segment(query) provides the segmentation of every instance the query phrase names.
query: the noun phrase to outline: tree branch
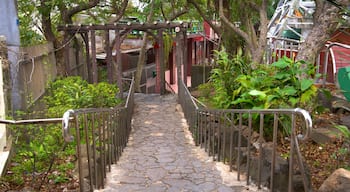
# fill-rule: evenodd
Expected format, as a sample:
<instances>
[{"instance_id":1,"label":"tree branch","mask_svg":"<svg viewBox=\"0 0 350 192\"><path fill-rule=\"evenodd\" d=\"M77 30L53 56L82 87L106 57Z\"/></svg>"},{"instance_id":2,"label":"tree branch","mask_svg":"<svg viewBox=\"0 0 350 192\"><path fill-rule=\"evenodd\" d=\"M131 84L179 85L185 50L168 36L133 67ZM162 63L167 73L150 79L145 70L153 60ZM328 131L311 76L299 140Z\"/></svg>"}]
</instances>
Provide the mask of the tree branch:
<instances>
[{"instance_id":1,"label":"tree branch","mask_svg":"<svg viewBox=\"0 0 350 192\"><path fill-rule=\"evenodd\" d=\"M129 0L123 0L122 6L120 10L119 11L119 15L118 13L116 18L112 20L112 23L119 21L123 16L127 7Z\"/></svg>"},{"instance_id":2,"label":"tree branch","mask_svg":"<svg viewBox=\"0 0 350 192\"><path fill-rule=\"evenodd\" d=\"M162 15L165 20L167 21L168 20L165 14L163 7L163 3L161 1L161 7L160 5Z\"/></svg>"},{"instance_id":3,"label":"tree branch","mask_svg":"<svg viewBox=\"0 0 350 192\"><path fill-rule=\"evenodd\" d=\"M251 7L255 9L257 11L261 10L260 9L259 7L256 3L249 1L247 1L247 4Z\"/></svg>"},{"instance_id":4,"label":"tree branch","mask_svg":"<svg viewBox=\"0 0 350 192\"><path fill-rule=\"evenodd\" d=\"M94 7L101 1L99 0L89 0L89 2L87 3L83 3L76 6L67 11L65 15L65 18L64 18L67 23L69 23L71 21L71 17L80 12Z\"/></svg>"},{"instance_id":5,"label":"tree branch","mask_svg":"<svg viewBox=\"0 0 350 192\"><path fill-rule=\"evenodd\" d=\"M259 9L260 20L260 24L259 29L260 29L259 34L259 44L258 42L259 49L258 47L259 52L257 53L257 57L260 57L261 59L258 63L262 62L263 55L265 51L265 48L267 44L267 41L268 25L269 22L267 16L267 0L263 0L262 3L262 4Z\"/></svg>"},{"instance_id":6,"label":"tree branch","mask_svg":"<svg viewBox=\"0 0 350 192\"><path fill-rule=\"evenodd\" d=\"M176 13L173 13L175 14L171 17L170 17L169 21L173 21L174 20L182 15L186 14L187 12L188 14L188 9L186 8Z\"/></svg>"},{"instance_id":7,"label":"tree branch","mask_svg":"<svg viewBox=\"0 0 350 192\"><path fill-rule=\"evenodd\" d=\"M193 5L198 12L202 17L210 26L215 32L216 33L220 35L222 32L222 30L209 19L201 9L197 3L193 0L187 0L187 2Z\"/></svg>"},{"instance_id":8,"label":"tree branch","mask_svg":"<svg viewBox=\"0 0 350 192\"><path fill-rule=\"evenodd\" d=\"M223 0L219 0L219 14L221 21L222 21L231 28L231 29L245 40L251 52L253 52L254 48L252 41L250 39L248 34L237 27L227 19L228 18L224 15L223 8Z\"/></svg>"}]
</instances>

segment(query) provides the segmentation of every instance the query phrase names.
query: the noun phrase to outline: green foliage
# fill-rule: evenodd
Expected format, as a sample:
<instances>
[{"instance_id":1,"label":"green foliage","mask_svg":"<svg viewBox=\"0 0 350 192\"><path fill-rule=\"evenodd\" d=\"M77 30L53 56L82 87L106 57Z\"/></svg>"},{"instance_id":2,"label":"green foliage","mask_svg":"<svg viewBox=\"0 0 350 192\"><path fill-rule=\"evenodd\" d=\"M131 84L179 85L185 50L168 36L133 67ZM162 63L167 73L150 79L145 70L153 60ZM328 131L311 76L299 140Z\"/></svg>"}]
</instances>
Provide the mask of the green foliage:
<instances>
[{"instance_id":1,"label":"green foliage","mask_svg":"<svg viewBox=\"0 0 350 192\"><path fill-rule=\"evenodd\" d=\"M21 44L25 46L39 44L45 40L45 28L50 28L53 32L56 39L59 39L60 35L57 31L57 26L67 24L66 22L73 22L86 24L93 23L100 24L110 22L113 14L120 13L122 1L102 1L92 8L84 9L78 13L74 12L79 6L84 7L88 7L91 2L90 0L33 0L30 1L26 0L17 0L18 13L20 24ZM128 5L126 13L132 14L132 12L137 11L137 8ZM43 18L50 19L46 21L42 21ZM67 15L74 13L73 15ZM67 16L70 18L65 18Z\"/></svg>"},{"instance_id":2,"label":"green foliage","mask_svg":"<svg viewBox=\"0 0 350 192\"><path fill-rule=\"evenodd\" d=\"M299 107L311 110L315 107L315 97L318 89L313 84L314 69L312 65L307 65L306 69L302 67L303 62L295 62L291 59L284 57L270 65L259 65L257 69L250 71L242 58L238 56L231 60L227 57L227 53L217 53L218 57L218 67L212 71L211 81L214 85L216 92L215 91L214 102L218 108L234 108L257 109L280 108L292 108Z\"/></svg>"},{"instance_id":3,"label":"green foliage","mask_svg":"<svg viewBox=\"0 0 350 192\"><path fill-rule=\"evenodd\" d=\"M249 73L250 69L246 61L242 56L242 54L237 54L234 58L230 59L228 54L224 51L216 51L217 62L217 66L212 70L212 74L210 78L210 82L215 90L215 94L213 98L213 102L217 108L230 108L231 102L235 97L235 91L233 90L238 90L239 88L235 82L235 78L237 78L240 74L244 74Z\"/></svg>"},{"instance_id":4,"label":"green foliage","mask_svg":"<svg viewBox=\"0 0 350 192\"><path fill-rule=\"evenodd\" d=\"M14 144L15 154L12 160L11 166L9 170L12 174L8 174L4 179L5 182L10 182L11 184L22 185L28 180L35 184L35 190L40 190L41 185L46 185L44 180L49 180L56 184L63 183L73 179L72 171L75 167L74 163L76 154L75 150L76 142L67 144L63 141L61 123L54 124L34 124L14 126L8 126L14 139ZM91 107L95 108L104 107L114 107L122 101L116 98L116 94L119 90L117 86L104 82L97 84L90 84L78 77L67 77L69 78L59 79L53 82L48 85L47 95L45 99L48 107L47 116L54 117L60 117L67 109L86 108Z\"/></svg>"},{"instance_id":5,"label":"green foliage","mask_svg":"<svg viewBox=\"0 0 350 192\"><path fill-rule=\"evenodd\" d=\"M163 36L164 50L164 63L166 66L167 68L169 65L169 55L172 50L173 46L173 41L172 36L166 33L165 32Z\"/></svg>"},{"instance_id":6,"label":"green foliage","mask_svg":"<svg viewBox=\"0 0 350 192\"><path fill-rule=\"evenodd\" d=\"M334 124L334 127L338 129L342 134L346 141L347 140L349 143L350 141L350 131L347 126L343 125L338 125Z\"/></svg>"},{"instance_id":7,"label":"green foliage","mask_svg":"<svg viewBox=\"0 0 350 192\"><path fill-rule=\"evenodd\" d=\"M44 184L41 179L47 175L55 181L58 176L69 178L69 173L68 169L72 170L75 167L69 166L73 164L66 158L75 154L74 145L69 145L63 151L64 142L62 136L60 123L54 124L47 125L43 124L39 124L12 126L8 126L15 141L13 144L15 154L11 160L11 165L9 169L11 173L4 176L4 181L20 186L30 178L31 182L36 184L34 189L39 190L40 184ZM61 164L57 163L64 160L66 169L60 169Z\"/></svg>"},{"instance_id":8,"label":"green foliage","mask_svg":"<svg viewBox=\"0 0 350 192\"><path fill-rule=\"evenodd\" d=\"M348 127L344 125L333 124L334 127L340 131L344 141L343 145L336 151L331 154L331 158L337 160L337 167L342 167L346 169L350 170L350 168L348 162L349 162L348 160L350 156L349 146L350 140L350 131Z\"/></svg>"},{"instance_id":9,"label":"green foliage","mask_svg":"<svg viewBox=\"0 0 350 192\"><path fill-rule=\"evenodd\" d=\"M259 109L294 108L299 107L311 111L315 110L317 89L313 83L314 71L314 66L305 64L304 62L295 62L291 59L284 57L270 65L258 65L256 69L250 70L250 64L239 53L231 59L226 52L222 51L216 53L217 59L217 66L213 70L210 78L209 85L203 86L202 91L207 92L209 86L214 88L214 95L205 94L209 103L213 103L215 108L232 109ZM291 119L287 116L280 116L280 123L283 128L282 134L286 136L290 133L290 125ZM270 126L274 118L267 115L265 117L265 128ZM257 116L253 116L253 127L257 129L259 120ZM272 128L264 130L264 135L268 137L272 137ZM303 68L304 64L308 67Z\"/></svg>"},{"instance_id":10,"label":"green foliage","mask_svg":"<svg viewBox=\"0 0 350 192\"><path fill-rule=\"evenodd\" d=\"M20 35L21 45L24 46L28 46L42 43L44 41L44 37L39 32L38 26L37 24L38 20L33 20L33 17L39 18L38 17L36 10L36 4L31 1L23 0L19 0L17 1L18 7L18 13L19 25Z\"/></svg>"},{"instance_id":11,"label":"green foliage","mask_svg":"<svg viewBox=\"0 0 350 192\"><path fill-rule=\"evenodd\" d=\"M210 106L214 106L214 105L211 98L214 96L215 89L214 88L212 83L203 83L205 84L200 84L198 87L199 97L198 99L202 102L206 104L206 105L210 107Z\"/></svg>"},{"instance_id":12,"label":"green foliage","mask_svg":"<svg viewBox=\"0 0 350 192\"><path fill-rule=\"evenodd\" d=\"M45 101L48 107L48 116L59 116L69 109L88 108L113 107L119 104L121 100L116 98L116 94L120 91L116 85L112 85L105 82L102 82L96 85L88 84L88 81L83 80L79 77L70 77L63 79L59 79L49 84L47 92L48 92L48 96L45 97Z\"/></svg>"}]
</instances>

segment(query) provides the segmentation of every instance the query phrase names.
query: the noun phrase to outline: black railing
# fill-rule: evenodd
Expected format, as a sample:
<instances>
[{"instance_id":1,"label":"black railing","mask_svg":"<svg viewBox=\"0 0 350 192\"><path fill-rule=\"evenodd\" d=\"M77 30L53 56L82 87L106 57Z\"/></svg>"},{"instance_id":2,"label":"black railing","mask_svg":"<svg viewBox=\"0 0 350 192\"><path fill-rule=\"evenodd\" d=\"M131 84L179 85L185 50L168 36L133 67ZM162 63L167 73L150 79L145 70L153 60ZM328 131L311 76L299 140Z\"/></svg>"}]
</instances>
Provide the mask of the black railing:
<instances>
[{"instance_id":1,"label":"black railing","mask_svg":"<svg viewBox=\"0 0 350 192\"><path fill-rule=\"evenodd\" d=\"M134 81L130 79L130 84L126 101L124 106L112 108L88 109L80 109L72 111L67 111L65 116L66 118L73 116L75 121L71 124L65 123L63 125L63 134L67 141L71 141L74 136L77 144L78 167L79 173L80 192L104 188L105 181L107 172L111 171L111 165L117 162L127 143L131 128L131 123L134 105ZM76 132L70 135L70 125Z\"/></svg>"},{"instance_id":2,"label":"black railing","mask_svg":"<svg viewBox=\"0 0 350 192\"><path fill-rule=\"evenodd\" d=\"M39 129L41 134L45 134L50 135L52 129L56 129L62 127L62 131L63 137L59 135L54 139L57 143L62 145L62 150L64 150L69 142L76 145L76 153L78 164L79 188L80 192L87 191L91 191L103 188L105 183L106 173L111 170L111 165L117 162L127 142L131 129L131 122L134 105L134 79L124 79L129 85L129 90L127 90L127 96L125 104L112 108L97 108L69 110L64 114L62 118L40 119L20 120L0 120L0 123L12 125L12 130L20 130L17 132L13 132L12 136L15 143L19 138L27 143L38 143L43 142L39 139L45 140L46 135L37 135ZM39 175L38 167L33 163L31 173L33 175L32 180L33 186L39 187L34 189L40 191L45 183L52 165L55 161L56 155L45 152L45 154L50 156L51 166ZM27 153L34 154L34 152L28 145ZM43 184L37 186L38 182ZM43 146L44 151L46 146ZM36 158L35 156L30 158ZM44 173L46 176L42 176Z\"/></svg>"},{"instance_id":3,"label":"black railing","mask_svg":"<svg viewBox=\"0 0 350 192\"><path fill-rule=\"evenodd\" d=\"M307 191L311 190L310 180L306 174L299 147L299 141L308 137L312 127L312 121L308 112L302 109L279 109L257 110L236 109L224 110L212 110L198 107L184 84L180 82L179 87L179 100L196 144L204 148L214 160L221 161L229 165L231 169L237 170L237 179L241 180L243 174L248 186L252 179L259 188L266 186L272 191L279 189L287 191L287 184L289 192L302 190ZM289 150L283 152L277 151L280 147L279 139L289 143ZM303 189L295 189L296 183L295 177L302 178L301 185ZM277 133L282 131L289 132L289 138L283 138Z\"/></svg>"}]
</instances>

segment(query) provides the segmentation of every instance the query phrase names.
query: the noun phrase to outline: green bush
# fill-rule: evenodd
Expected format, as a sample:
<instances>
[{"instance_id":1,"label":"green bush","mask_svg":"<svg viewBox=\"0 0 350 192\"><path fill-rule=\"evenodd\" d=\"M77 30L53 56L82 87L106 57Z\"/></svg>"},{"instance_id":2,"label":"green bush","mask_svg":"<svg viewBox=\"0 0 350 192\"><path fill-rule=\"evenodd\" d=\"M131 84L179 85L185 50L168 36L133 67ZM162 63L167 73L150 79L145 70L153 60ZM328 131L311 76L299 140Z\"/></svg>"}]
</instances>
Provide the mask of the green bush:
<instances>
[{"instance_id":1,"label":"green bush","mask_svg":"<svg viewBox=\"0 0 350 192\"><path fill-rule=\"evenodd\" d=\"M52 117L60 116L69 109L88 108L113 107L121 103L121 100L116 97L116 94L120 91L116 85L109 84L105 82L102 82L95 85L93 84L89 84L87 81L83 80L79 77L74 76L72 77L68 77L63 79L59 79L55 81L50 83L47 90L48 95L44 98L48 108L48 115Z\"/></svg>"},{"instance_id":2,"label":"green bush","mask_svg":"<svg viewBox=\"0 0 350 192\"><path fill-rule=\"evenodd\" d=\"M215 90L214 98L212 96L212 103L218 108L232 108L232 105L230 104L234 98L234 90L239 89L239 85L234 81L238 76L242 74L246 74L250 73L250 67L248 63L247 59L243 58L241 52L232 58L224 51L215 52L217 60L217 65L212 69L209 83Z\"/></svg>"},{"instance_id":3,"label":"green bush","mask_svg":"<svg viewBox=\"0 0 350 192\"><path fill-rule=\"evenodd\" d=\"M303 62L295 62L291 59L284 57L280 59L276 62L270 65L260 64L255 70L247 70L247 66L238 54L235 59L229 60L226 53L218 52L218 67L212 71L210 82L215 89L215 94L213 98L213 102L217 108L259 109L278 108L291 108L300 107L308 110L312 110L316 107L315 97L317 93L317 87L313 84L314 70L313 65L306 64Z\"/></svg>"},{"instance_id":4,"label":"green bush","mask_svg":"<svg viewBox=\"0 0 350 192\"><path fill-rule=\"evenodd\" d=\"M216 53L217 61L217 66L212 70L210 80L208 84L199 87L199 91L205 93L206 98L201 100L211 104L216 108L223 109L266 109L289 108L303 108L309 111L313 111L317 106L316 100L317 88L313 83L313 79L315 76L314 66L303 62L296 62L286 57L281 58L276 62L270 65L264 64L260 64L252 71L251 66L239 53L231 59L226 52L222 51ZM290 132L290 122L291 120L289 116L282 116L279 123L283 126L283 135L287 136ZM273 116L265 115L265 123L266 127L271 127ZM258 115L253 115L253 127L257 130L259 123ZM264 135L271 138L272 134L272 130L265 129ZM210 87L214 88L213 94L208 94Z\"/></svg>"},{"instance_id":5,"label":"green bush","mask_svg":"<svg viewBox=\"0 0 350 192\"><path fill-rule=\"evenodd\" d=\"M56 184L67 182L73 178L74 161L76 153L75 149L76 141L68 144L64 142L62 135L62 130L61 123L55 124L36 124L13 126L9 126L14 140L14 144L15 154L11 160L11 165L8 171L12 174L7 175L0 180L0 192L2 182L6 182L20 187L27 182L32 182L35 190L40 191L50 182ZM78 77L67 77L69 78L59 79L49 84L47 90L47 95L44 99L47 106L47 117L61 117L65 111L69 109L88 108L114 107L121 103L121 100L115 97L119 90L117 86L106 83L90 84Z\"/></svg>"}]
</instances>

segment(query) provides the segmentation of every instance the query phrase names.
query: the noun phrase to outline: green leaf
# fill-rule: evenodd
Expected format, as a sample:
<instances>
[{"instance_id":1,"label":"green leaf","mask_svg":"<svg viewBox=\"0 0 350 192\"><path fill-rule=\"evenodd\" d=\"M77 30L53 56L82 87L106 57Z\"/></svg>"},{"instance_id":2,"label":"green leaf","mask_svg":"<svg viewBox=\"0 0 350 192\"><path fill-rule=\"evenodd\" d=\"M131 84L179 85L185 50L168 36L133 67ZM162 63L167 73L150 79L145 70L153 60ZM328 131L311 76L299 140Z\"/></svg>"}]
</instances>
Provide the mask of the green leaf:
<instances>
[{"instance_id":1,"label":"green leaf","mask_svg":"<svg viewBox=\"0 0 350 192\"><path fill-rule=\"evenodd\" d=\"M292 106L292 107L296 106L299 100L299 99L294 97L290 97L288 100L288 101Z\"/></svg>"},{"instance_id":2,"label":"green leaf","mask_svg":"<svg viewBox=\"0 0 350 192\"><path fill-rule=\"evenodd\" d=\"M278 68L285 68L289 66L289 63L283 58L280 59L276 62L275 62L271 65Z\"/></svg>"},{"instance_id":3,"label":"green leaf","mask_svg":"<svg viewBox=\"0 0 350 192\"><path fill-rule=\"evenodd\" d=\"M279 98L279 96L277 95L268 95L267 100L267 102L272 102L274 100Z\"/></svg>"},{"instance_id":4,"label":"green leaf","mask_svg":"<svg viewBox=\"0 0 350 192\"><path fill-rule=\"evenodd\" d=\"M273 76L274 78L279 80L287 78L291 76L291 74L287 72L280 72L278 73Z\"/></svg>"},{"instance_id":5,"label":"green leaf","mask_svg":"<svg viewBox=\"0 0 350 192\"><path fill-rule=\"evenodd\" d=\"M288 86L279 91L283 94L281 95L286 95L291 96L296 94L297 92L297 91L294 87L290 86Z\"/></svg>"},{"instance_id":6,"label":"green leaf","mask_svg":"<svg viewBox=\"0 0 350 192\"><path fill-rule=\"evenodd\" d=\"M247 103L253 105L254 105L252 101L253 100L240 98L231 102L233 103L231 104L238 105L236 104Z\"/></svg>"},{"instance_id":7,"label":"green leaf","mask_svg":"<svg viewBox=\"0 0 350 192\"><path fill-rule=\"evenodd\" d=\"M311 101L315 96L317 92L317 90L316 86L311 86L311 88L306 91L301 95L300 100L302 103L306 103Z\"/></svg>"},{"instance_id":8,"label":"green leaf","mask_svg":"<svg viewBox=\"0 0 350 192\"><path fill-rule=\"evenodd\" d=\"M259 110L264 109L264 106L262 105L258 106L255 106L251 109L255 110Z\"/></svg>"},{"instance_id":9,"label":"green leaf","mask_svg":"<svg viewBox=\"0 0 350 192\"><path fill-rule=\"evenodd\" d=\"M347 140L350 140L350 131L347 126L342 125L338 125L334 124L334 127L338 129L343 135Z\"/></svg>"},{"instance_id":10,"label":"green leaf","mask_svg":"<svg viewBox=\"0 0 350 192\"><path fill-rule=\"evenodd\" d=\"M266 93L258 90L252 90L248 93L253 96L258 96L264 98L266 97Z\"/></svg>"},{"instance_id":11,"label":"green leaf","mask_svg":"<svg viewBox=\"0 0 350 192\"><path fill-rule=\"evenodd\" d=\"M301 82L301 91L303 92L308 89L313 85L313 80L309 79L302 79Z\"/></svg>"}]
</instances>

